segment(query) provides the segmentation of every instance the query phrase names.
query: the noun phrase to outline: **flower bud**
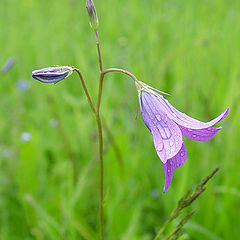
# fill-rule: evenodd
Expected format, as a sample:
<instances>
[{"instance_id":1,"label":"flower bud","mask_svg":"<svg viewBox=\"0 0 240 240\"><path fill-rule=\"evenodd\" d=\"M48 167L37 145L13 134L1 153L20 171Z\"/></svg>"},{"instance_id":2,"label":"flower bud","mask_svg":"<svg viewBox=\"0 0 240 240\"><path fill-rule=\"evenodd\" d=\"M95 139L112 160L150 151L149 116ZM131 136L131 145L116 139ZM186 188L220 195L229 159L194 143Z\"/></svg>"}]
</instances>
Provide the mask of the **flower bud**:
<instances>
[{"instance_id":1,"label":"flower bud","mask_svg":"<svg viewBox=\"0 0 240 240\"><path fill-rule=\"evenodd\" d=\"M73 68L68 66L53 66L55 67L50 67L32 71L32 77L35 79L40 81L44 83L55 83L64 79L71 75L73 71Z\"/></svg>"},{"instance_id":2,"label":"flower bud","mask_svg":"<svg viewBox=\"0 0 240 240\"><path fill-rule=\"evenodd\" d=\"M94 4L92 0L87 0L86 5L87 12L89 17L89 22L90 26L94 29L92 30L97 30L99 24L96 10Z\"/></svg>"}]
</instances>

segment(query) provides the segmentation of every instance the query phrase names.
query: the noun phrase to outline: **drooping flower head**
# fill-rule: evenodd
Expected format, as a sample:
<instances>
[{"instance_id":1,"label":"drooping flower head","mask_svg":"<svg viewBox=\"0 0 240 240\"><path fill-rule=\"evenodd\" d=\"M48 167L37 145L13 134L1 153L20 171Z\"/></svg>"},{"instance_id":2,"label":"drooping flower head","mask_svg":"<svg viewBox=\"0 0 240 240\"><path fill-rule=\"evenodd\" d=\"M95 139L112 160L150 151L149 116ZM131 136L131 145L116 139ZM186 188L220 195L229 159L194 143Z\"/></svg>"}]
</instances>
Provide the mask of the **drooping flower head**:
<instances>
[{"instance_id":1,"label":"drooping flower head","mask_svg":"<svg viewBox=\"0 0 240 240\"><path fill-rule=\"evenodd\" d=\"M73 73L73 68L69 66L55 66L53 67L49 67L37 70L32 71L32 77L35 79L44 83L56 83L66 78Z\"/></svg>"},{"instance_id":2,"label":"drooping flower head","mask_svg":"<svg viewBox=\"0 0 240 240\"><path fill-rule=\"evenodd\" d=\"M152 135L155 148L158 155L163 164L165 179L164 193L166 192L172 180L173 171L185 163L187 156L187 151L182 136L198 141L207 141L214 137L221 127L215 128L214 125L225 118L228 114L229 109L226 109L221 115L209 122L205 123L192 118L174 108L163 96L158 93L167 94L149 86L142 82L136 80L137 91L138 89L139 106L142 117L145 124L151 133Z\"/></svg>"}]
</instances>

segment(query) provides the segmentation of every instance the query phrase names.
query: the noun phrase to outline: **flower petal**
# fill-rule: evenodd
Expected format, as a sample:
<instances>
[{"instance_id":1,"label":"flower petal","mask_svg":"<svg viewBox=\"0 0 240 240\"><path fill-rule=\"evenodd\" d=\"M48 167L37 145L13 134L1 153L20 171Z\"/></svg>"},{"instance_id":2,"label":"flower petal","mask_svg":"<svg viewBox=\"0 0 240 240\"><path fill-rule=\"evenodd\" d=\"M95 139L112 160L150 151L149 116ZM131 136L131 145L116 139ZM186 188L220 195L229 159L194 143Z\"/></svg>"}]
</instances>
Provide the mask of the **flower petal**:
<instances>
[{"instance_id":1,"label":"flower petal","mask_svg":"<svg viewBox=\"0 0 240 240\"><path fill-rule=\"evenodd\" d=\"M182 132L183 136L192 140L199 141L207 141L213 138L216 134L221 128L221 127L218 128L210 127L202 129L195 129L187 128L180 126L179 126Z\"/></svg>"},{"instance_id":2,"label":"flower petal","mask_svg":"<svg viewBox=\"0 0 240 240\"><path fill-rule=\"evenodd\" d=\"M173 174L173 170L177 170L176 169L184 164L186 160L187 156L187 151L184 142L183 142L180 150L173 158L166 160L168 161L164 164L163 165L165 178L164 193L166 192L169 187L171 183Z\"/></svg>"},{"instance_id":3,"label":"flower petal","mask_svg":"<svg viewBox=\"0 0 240 240\"><path fill-rule=\"evenodd\" d=\"M224 112L214 119L210 121L205 123L190 117L183 113L179 111L175 108L162 96L157 93L155 93L156 97L155 95L152 99L154 105L161 105L161 109L167 114L170 119L171 119L179 125L185 127L185 128L198 129L205 129L210 127L214 125L222 120L228 115L229 109L227 108Z\"/></svg>"},{"instance_id":4,"label":"flower petal","mask_svg":"<svg viewBox=\"0 0 240 240\"><path fill-rule=\"evenodd\" d=\"M159 157L163 163L166 163L168 159L172 158L178 153L181 148L182 144L182 134L180 129L178 125L166 115L158 105L152 105L151 99L154 95L144 92L143 91L141 99L141 112L143 120L146 125L150 131L153 137L155 148Z\"/></svg>"}]
</instances>

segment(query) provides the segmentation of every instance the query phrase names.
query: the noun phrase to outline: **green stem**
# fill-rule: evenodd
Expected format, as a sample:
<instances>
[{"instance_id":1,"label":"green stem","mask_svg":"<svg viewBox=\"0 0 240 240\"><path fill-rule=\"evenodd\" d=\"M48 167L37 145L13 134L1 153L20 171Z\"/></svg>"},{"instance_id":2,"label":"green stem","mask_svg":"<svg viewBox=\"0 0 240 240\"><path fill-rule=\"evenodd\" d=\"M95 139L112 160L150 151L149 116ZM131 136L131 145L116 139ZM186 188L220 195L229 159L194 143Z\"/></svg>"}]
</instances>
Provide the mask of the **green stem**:
<instances>
[{"instance_id":1,"label":"green stem","mask_svg":"<svg viewBox=\"0 0 240 240\"><path fill-rule=\"evenodd\" d=\"M104 208L103 204L104 188L104 173L103 154L103 142L102 125L100 115L100 106L102 94L103 82L104 75L102 69L102 61L100 47L98 34L97 30L95 31L98 56L100 73L99 86L97 105L95 113L98 128L99 146L99 150L100 170L100 223L101 239L104 240Z\"/></svg>"}]
</instances>

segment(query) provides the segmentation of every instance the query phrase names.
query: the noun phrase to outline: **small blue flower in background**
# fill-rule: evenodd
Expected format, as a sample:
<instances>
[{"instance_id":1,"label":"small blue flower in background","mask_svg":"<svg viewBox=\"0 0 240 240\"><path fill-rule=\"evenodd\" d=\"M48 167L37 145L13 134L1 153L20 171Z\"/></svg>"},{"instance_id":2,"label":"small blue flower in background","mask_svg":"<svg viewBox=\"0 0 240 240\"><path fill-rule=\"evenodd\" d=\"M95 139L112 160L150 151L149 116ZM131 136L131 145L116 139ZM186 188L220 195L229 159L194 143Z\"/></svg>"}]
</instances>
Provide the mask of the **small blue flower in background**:
<instances>
[{"instance_id":1,"label":"small blue flower in background","mask_svg":"<svg viewBox=\"0 0 240 240\"><path fill-rule=\"evenodd\" d=\"M25 91L29 89L29 85L27 81L25 80L19 80L16 82L16 86L19 90L24 92Z\"/></svg>"},{"instance_id":2,"label":"small blue flower in background","mask_svg":"<svg viewBox=\"0 0 240 240\"><path fill-rule=\"evenodd\" d=\"M4 149L2 152L2 157L5 158L9 158L13 156L13 151L9 149Z\"/></svg>"},{"instance_id":3,"label":"small blue flower in background","mask_svg":"<svg viewBox=\"0 0 240 240\"><path fill-rule=\"evenodd\" d=\"M155 200L159 198L160 197L159 190L157 189L152 189L150 192L150 197Z\"/></svg>"},{"instance_id":4,"label":"small blue flower in background","mask_svg":"<svg viewBox=\"0 0 240 240\"><path fill-rule=\"evenodd\" d=\"M16 61L17 60L13 57L7 60L7 61L3 66L1 70L3 73L6 73L11 70L14 65L15 65Z\"/></svg>"},{"instance_id":5,"label":"small blue flower in background","mask_svg":"<svg viewBox=\"0 0 240 240\"><path fill-rule=\"evenodd\" d=\"M32 136L30 132L26 131L22 133L21 136L21 141L24 142L29 142L31 140Z\"/></svg>"},{"instance_id":6,"label":"small blue flower in background","mask_svg":"<svg viewBox=\"0 0 240 240\"><path fill-rule=\"evenodd\" d=\"M192 118L174 108L163 96L156 92L164 93L149 86L142 82L138 81L136 83L138 92L139 102L139 106L144 123L152 134L155 148L157 153L163 164L165 179L164 193L166 192L172 180L173 171L185 163L187 156L187 151L182 136L183 136L196 141L207 141L214 137L221 127L215 128L212 126L224 119L228 114L229 109L226 109L221 115L209 122L205 123Z\"/></svg>"},{"instance_id":7,"label":"small blue flower in background","mask_svg":"<svg viewBox=\"0 0 240 240\"><path fill-rule=\"evenodd\" d=\"M50 127L55 128L58 126L58 120L54 118L53 118L49 120L49 123Z\"/></svg>"}]
</instances>

